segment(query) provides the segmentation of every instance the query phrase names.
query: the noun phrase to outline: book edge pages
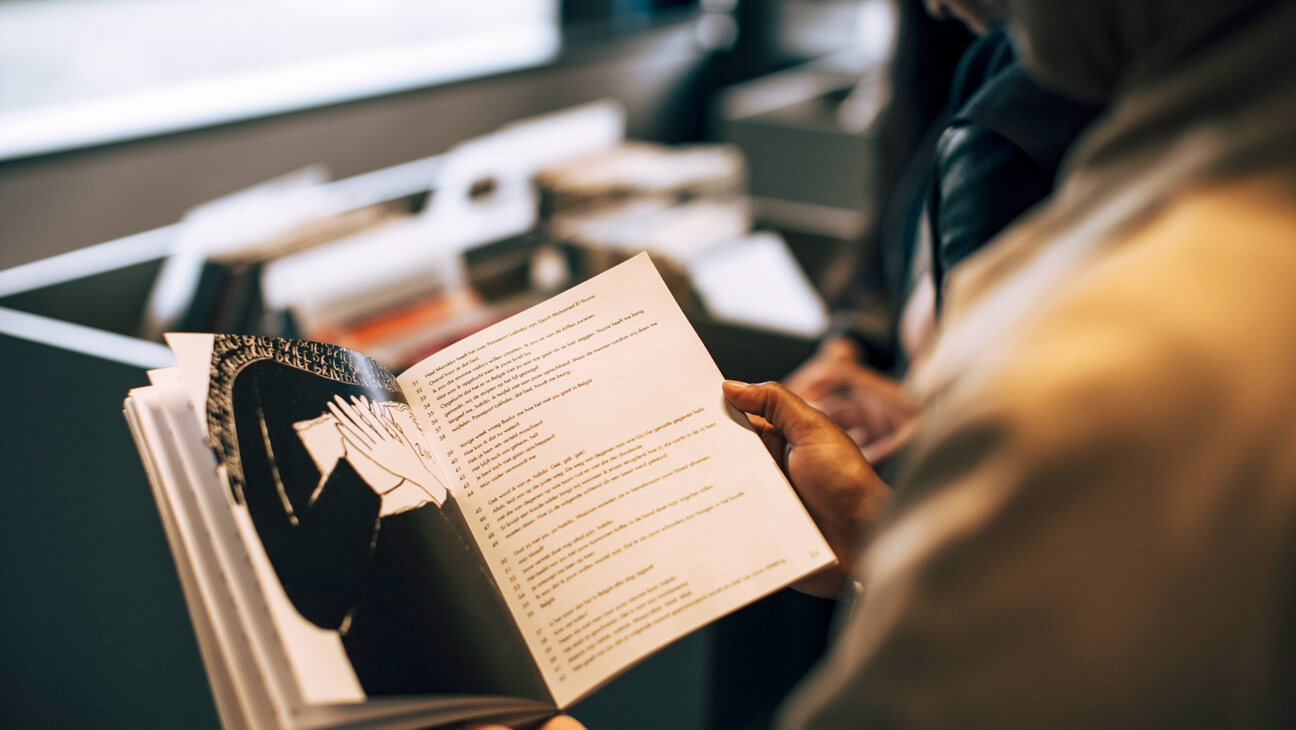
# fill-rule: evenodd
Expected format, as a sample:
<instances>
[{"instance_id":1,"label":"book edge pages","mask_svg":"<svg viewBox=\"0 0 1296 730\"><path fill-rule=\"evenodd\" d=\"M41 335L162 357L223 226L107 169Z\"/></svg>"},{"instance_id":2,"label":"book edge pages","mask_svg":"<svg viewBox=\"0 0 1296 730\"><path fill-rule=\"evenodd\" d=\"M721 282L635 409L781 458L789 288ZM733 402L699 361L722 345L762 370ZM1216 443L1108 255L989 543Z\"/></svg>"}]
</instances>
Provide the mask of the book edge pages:
<instances>
[{"instance_id":1,"label":"book edge pages","mask_svg":"<svg viewBox=\"0 0 1296 730\"><path fill-rule=\"evenodd\" d=\"M197 557L202 551L189 526L194 516L177 503L174 492L178 487L176 473L178 457L161 432L157 387L132 389L123 408L139 449L180 579L187 608L199 640L200 654L207 669L216 706L223 725L230 727L260 727L272 712L268 694L256 691L256 684L240 689L235 678L254 667L239 668L231 642L222 637L238 628L226 613L214 609L213 567L208 560L201 560Z\"/></svg>"},{"instance_id":2,"label":"book edge pages","mask_svg":"<svg viewBox=\"0 0 1296 730\"><path fill-rule=\"evenodd\" d=\"M281 699L277 708L272 686L252 647L259 646L262 652L269 650L247 631L232 591L219 590L230 585L210 542L195 533L195 523L204 524L196 503L186 504L177 498L187 480L176 475L183 462L175 435L167 421L164 387L133 388L124 405L124 413L137 441L158 505L181 580L223 727L283 727L322 728L342 725L391 728L411 728L465 721L531 721L555 712L552 706L524 699L504 697L415 696L367 699L353 703L300 704L292 708Z\"/></svg>"}]
</instances>

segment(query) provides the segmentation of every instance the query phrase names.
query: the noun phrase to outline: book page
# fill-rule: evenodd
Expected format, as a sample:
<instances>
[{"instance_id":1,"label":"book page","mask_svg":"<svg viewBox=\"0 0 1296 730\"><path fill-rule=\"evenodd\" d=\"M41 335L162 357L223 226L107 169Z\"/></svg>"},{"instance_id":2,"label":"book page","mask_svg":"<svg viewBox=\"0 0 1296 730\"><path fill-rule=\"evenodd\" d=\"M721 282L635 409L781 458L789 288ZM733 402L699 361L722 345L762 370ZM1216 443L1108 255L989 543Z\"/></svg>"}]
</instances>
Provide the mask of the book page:
<instances>
[{"instance_id":1,"label":"book page","mask_svg":"<svg viewBox=\"0 0 1296 730\"><path fill-rule=\"evenodd\" d=\"M170 335L201 427L216 460L225 494L221 496L238 530L215 539L242 541L249 556L241 561L255 580L243 602L268 615L291 663L305 703L316 704L388 695L508 695L550 704L551 698L475 542L462 509L445 487L445 479L391 374L361 354L321 343L232 335Z\"/></svg>"},{"instance_id":2,"label":"book page","mask_svg":"<svg viewBox=\"0 0 1296 730\"><path fill-rule=\"evenodd\" d=\"M747 420L724 403L718 370L645 254L639 256L523 313L476 334L414 366L398 378L439 459L479 545L559 705L580 697L651 651L728 612L832 562L830 550Z\"/></svg>"}]
</instances>

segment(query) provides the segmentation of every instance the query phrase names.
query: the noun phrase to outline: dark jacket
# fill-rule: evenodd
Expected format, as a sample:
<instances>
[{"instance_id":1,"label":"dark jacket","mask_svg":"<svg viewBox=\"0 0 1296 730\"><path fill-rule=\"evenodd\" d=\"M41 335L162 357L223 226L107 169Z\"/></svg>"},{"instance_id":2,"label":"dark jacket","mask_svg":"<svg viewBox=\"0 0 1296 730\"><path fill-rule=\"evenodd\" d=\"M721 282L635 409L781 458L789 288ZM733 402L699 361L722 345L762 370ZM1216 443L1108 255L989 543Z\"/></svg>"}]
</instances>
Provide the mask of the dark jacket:
<instances>
[{"instance_id":1,"label":"dark jacket","mask_svg":"<svg viewBox=\"0 0 1296 730\"><path fill-rule=\"evenodd\" d=\"M994 30L971 46L961 61L952 86L949 107L953 112L937 143L924 208L931 227L931 270L939 293L948 272L1052 192L1062 159L1077 137L1098 113L1100 108L1072 100L1041 87L1031 79L1017 59L1005 33Z\"/></svg>"},{"instance_id":2,"label":"dark jacket","mask_svg":"<svg viewBox=\"0 0 1296 730\"><path fill-rule=\"evenodd\" d=\"M973 43L961 58L955 74L946 108L928 136L927 151L914 154L913 166L901 179L921 177L923 182L912 186L909 195L893 202L894 209L883 219L892 221L882 233L881 252L882 281L897 317L920 277L930 271L939 297L948 273L1052 192L1062 160L1076 139L1101 110L1097 107L1071 100L1035 84L1020 64L1005 33L993 30ZM906 365L894 339L881 346L865 337L859 337L874 365L902 372Z\"/></svg>"}]
</instances>

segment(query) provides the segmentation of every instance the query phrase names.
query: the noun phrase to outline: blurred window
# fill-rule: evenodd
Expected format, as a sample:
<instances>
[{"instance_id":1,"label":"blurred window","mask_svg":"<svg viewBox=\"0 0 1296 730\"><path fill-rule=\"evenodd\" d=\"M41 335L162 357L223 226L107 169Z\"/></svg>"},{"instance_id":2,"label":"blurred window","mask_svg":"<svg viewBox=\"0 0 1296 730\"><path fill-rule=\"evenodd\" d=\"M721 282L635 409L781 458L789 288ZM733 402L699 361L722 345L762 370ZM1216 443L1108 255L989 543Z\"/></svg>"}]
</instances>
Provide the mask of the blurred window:
<instances>
[{"instance_id":1,"label":"blurred window","mask_svg":"<svg viewBox=\"0 0 1296 730\"><path fill-rule=\"evenodd\" d=\"M191 128L405 90L540 64L554 58L560 47L561 0L49 0L0 0L0 159Z\"/></svg>"}]
</instances>

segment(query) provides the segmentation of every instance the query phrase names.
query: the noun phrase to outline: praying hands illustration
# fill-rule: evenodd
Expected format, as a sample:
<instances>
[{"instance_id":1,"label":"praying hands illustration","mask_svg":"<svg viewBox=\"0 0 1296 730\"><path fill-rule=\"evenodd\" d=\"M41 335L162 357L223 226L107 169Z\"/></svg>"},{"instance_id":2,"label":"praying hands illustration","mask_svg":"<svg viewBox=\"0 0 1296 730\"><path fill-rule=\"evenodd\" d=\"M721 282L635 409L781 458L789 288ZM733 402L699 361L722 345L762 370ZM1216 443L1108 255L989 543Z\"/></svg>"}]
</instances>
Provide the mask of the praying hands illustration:
<instances>
[{"instance_id":1,"label":"praying hands illustration","mask_svg":"<svg viewBox=\"0 0 1296 730\"><path fill-rule=\"evenodd\" d=\"M363 396L346 399L335 395L328 407L339 431L349 460L354 463L353 452L357 452L376 466L396 478L394 486L373 485L382 498L382 515L392 514L414 508L431 501L441 506L449 494L437 471L435 461L425 445L407 404L395 402L374 402Z\"/></svg>"}]
</instances>

